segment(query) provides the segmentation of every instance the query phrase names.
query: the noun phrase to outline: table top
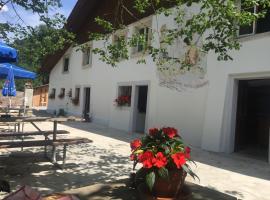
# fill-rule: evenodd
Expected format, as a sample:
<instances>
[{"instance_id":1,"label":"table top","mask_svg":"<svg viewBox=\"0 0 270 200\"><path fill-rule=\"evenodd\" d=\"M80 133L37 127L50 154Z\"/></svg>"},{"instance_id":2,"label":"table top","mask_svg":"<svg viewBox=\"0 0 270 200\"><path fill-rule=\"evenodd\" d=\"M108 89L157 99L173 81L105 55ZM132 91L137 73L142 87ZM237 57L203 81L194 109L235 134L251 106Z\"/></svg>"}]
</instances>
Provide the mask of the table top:
<instances>
[{"instance_id":1,"label":"table top","mask_svg":"<svg viewBox=\"0 0 270 200\"><path fill-rule=\"evenodd\" d=\"M36 117L30 116L32 117L23 116L19 116L15 117L11 116L12 117L1 118L0 116L0 122L58 122L75 121L82 121L82 119L73 117Z\"/></svg>"},{"instance_id":2,"label":"table top","mask_svg":"<svg viewBox=\"0 0 270 200\"><path fill-rule=\"evenodd\" d=\"M28 110L32 110L32 108L14 108L10 107L12 108L6 107L0 107L0 111L12 111L10 110L19 111Z\"/></svg>"}]
</instances>

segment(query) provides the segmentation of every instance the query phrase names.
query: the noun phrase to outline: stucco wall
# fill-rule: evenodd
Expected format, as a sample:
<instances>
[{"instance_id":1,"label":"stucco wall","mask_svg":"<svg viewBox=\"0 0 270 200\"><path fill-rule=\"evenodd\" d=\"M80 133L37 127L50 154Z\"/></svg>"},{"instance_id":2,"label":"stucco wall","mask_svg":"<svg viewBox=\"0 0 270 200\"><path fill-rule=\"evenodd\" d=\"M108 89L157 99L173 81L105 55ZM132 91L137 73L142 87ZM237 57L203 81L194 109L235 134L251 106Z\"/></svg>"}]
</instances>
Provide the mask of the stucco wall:
<instances>
[{"instance_id":1,"label":"stucco wall","mask_svg":"<svg viewBox=\"0 0 270 200\"><path fill-rule=\"evenodd\" d=\"M268 78L270 77L270 59L269 55L270 49L270 33L264 33L240 39L242 46L241 50L230 52L234 59L233 61L221 62L217 61L216 57L212 52L208 56L208 71L209 87L206 105L205 119L202 142L202 147L207 150L227 152L232 152L234 141L235 115L236 103L235 99L237 95L237 80L245 79Z\"/></svg>"},{"instance_id":2,"label":"stucco wall","mask_svg":"<svg viewBox=\"0 0 270 200\"><path fill-rule=\"evenodd\" d=\"M100 123L129 132L132 130L133 117L133 107L127 108L119 108L114 105L114 101L117 96L118 86L122 84L132 85L134 90L136 85L140 85L144 84L148 85L148 103L146 119L146 130L151 127L168 126L174 126L178 128L187 142L195 146L200 146L203 128L205 103L208 85L202 88L178 92L174 90L159 86L159 81L156 69L156 66L150 58L146 57L147 64L136 64L138 59L136 57L129 60L121 62L117 68L113 68L105 64L99 60L97 55L93 55L92 68L82 68L82 52L74 48L67 51L65 55L70 55L70 66L69 73L62 73L63 65L63 59L60 60L51 72L50 77L50 89L56 88L56 97L54 100L50 99L48 107L49 110L57 110L63 107L68 113L81 116L83 108L83 87L91 87L91 112L94 122ZM73 94L77 86L81 86L80 101L80 106L73 106L71 102L66 96L62 101L57 97L62 87L67 91L72 87ZM160 24L172 25L172 20L159 15L158 19ZM98 42L94 42L92 46L97 47L103 45L102 41ZM151 23L155 24L155 18L153 18ZM129 29L132 30L132 24Z\"/></svg>"}]
</instances>

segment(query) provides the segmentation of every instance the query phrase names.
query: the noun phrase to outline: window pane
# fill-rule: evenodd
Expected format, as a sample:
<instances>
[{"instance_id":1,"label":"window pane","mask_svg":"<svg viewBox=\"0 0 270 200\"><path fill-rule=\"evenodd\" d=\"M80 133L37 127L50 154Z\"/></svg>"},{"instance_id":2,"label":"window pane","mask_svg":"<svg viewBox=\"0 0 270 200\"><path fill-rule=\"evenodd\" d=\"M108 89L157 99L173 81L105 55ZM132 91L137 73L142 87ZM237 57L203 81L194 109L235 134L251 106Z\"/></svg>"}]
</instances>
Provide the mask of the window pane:
<instances>
[{"instance_id":1,"label":"window pane","mask_svg":"<svg viewBox=\"0 0 270 200\"><path fill-rule=\"evenodd\" d=\"M244 35L253 34L253 24L249 26L241 26L239 31L239 35Z\"/></svg>"},{"instance_id":2,"label":"window pane","mask_svg":"<svg viewBox=\"0 0 270 200\"><path fill-rule=\"evenodd\" d=\"M69 70L69 58L65 58L64 61L64 67L63 71L66 72Z\"/></svg>"},{"instance_id":3,"label":"window pane","mask_svg":"<svg viewBox=\"0 0 270 200\"><path fill-rule=\"evenodd\" d=\"M118 91L118 98L117 96L116 101L118 105L119 106L130 106L131 102L131 93L132 87L130 86L119 86Z\"/></svg>"},{"instance_id":4,"label":"window pane","mask_svg":"<svg viewBox=\"0 0 270 200\"><path fill-rule=\"evenodd\" d=\"M131 86L120 86L119 89L119 96L131 96L131 92L132 88Z\"/></svg>"},{"instance_id":5,"label":"window pane","mask_svg":"<svg viewBox=\"0 0 270 200\"><path fill-rule=\"evenodd\" d=\"M265 18L262 18L257 21L257 28L256 33L262 33L270 31L270 10L268 10L265 16ZM258 10L258 12L263 11L263 9L259 7Z\"/></svg>"},{"instance_id":6,"label":"window pane","mask_svg":"<svg viewBox=\"0 0 270 200\"><path fill-rule=\"evenodd\" d=\"M239 35L246 35L255 33L254 27L254 23L253 23L250 25L240 26L239 33ZM240 1L242 2L241 5L241 10L244 11L248 12L253 13L256 11L255 7L245 7L243 4L244 1Z\"/></svg>"},{"instance_id":7,"label":"window pane","mask_svg":"<svg viewBox=\"0 0 270 200\"><path fill-rule=\"evenodd\" d=\"M89 48L83 52L83 65L88 65L90 62L90 52L91 52Z\"/></svg>"},{"instance_id":8,"label":"window pane","mask_svg":"<svg viewBox=\"0 0 270 200\"><path fill-rule=\"evenodd\" d=\"M75 98L78 99L79 99L80 95L80 88L76 88L75 93Z\"/></svg>"},{"instance_id":9,"label":"window pane","mask_svg":"<svg viewBox=\"0 0 270 200\"><path fill-rule=\"evenodd\" d=\"M144 28L140 28L138 32L138 33L144 37L144 43L139 43L137 47L137 51L140 52L144 50L145 50L147 43L148 45L148 41L149 37L148 39L149 28L145 27Z\"/></svg>"}]
</instances>

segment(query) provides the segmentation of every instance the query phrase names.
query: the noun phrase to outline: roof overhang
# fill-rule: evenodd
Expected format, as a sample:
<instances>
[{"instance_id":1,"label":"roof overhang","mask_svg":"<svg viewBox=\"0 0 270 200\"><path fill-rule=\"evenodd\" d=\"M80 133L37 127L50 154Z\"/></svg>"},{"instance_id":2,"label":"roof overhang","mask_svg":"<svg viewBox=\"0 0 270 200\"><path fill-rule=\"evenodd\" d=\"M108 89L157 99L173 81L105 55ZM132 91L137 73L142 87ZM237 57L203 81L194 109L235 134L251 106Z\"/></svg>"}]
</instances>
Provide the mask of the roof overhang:
<instances>
[{"instance_id":1,"label":"roof overhang","mask_svg":"<svg viewBox=\"0 0 270 200\"><path fill-rule=\"evenodd\" d=\"M66 28L76 34L77 41L78 45L89 41L89 32L105 32L95 21L95 17L99 16L113 23L118 20L115 18L121 16L115 16L115 11L117 7L119 0L78 0L78 1L71 13L67 21ZM135 9L133 8L134 0L127 0L122 2L125 2L125 7L130 9L129 10L135 15L131 16L129 12L123 12L123 15L120 17L125 21L123 23L127 25L135 22L139 19L149 16L155 12L151 9L143 14L136 13ZM66 45L65 48L45 58L40 71L46 72L50 72L61 58L67 50L71 45ZM170 3L166 2L163 6L170 7L174 6Z\"/></svg>"}]
</instances>

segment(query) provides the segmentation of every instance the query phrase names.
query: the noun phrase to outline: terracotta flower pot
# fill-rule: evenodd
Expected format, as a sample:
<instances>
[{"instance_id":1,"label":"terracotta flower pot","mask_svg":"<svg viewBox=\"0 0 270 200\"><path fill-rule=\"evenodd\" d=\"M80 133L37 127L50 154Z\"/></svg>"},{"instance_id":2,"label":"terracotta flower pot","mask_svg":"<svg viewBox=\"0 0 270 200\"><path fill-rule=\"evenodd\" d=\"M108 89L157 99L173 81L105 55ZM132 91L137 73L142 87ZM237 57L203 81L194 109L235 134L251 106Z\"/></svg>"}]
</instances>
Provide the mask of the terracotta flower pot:
<instances>
[{"instance_id":1,"label":"terracotta flower pot","mask_svg":"<svg viewBox=\"0 0 270 200\"><path fill-rule=\"evenodd\" d=\"M169 178L167 179L162 178L158 176L156 176L156 180L152 191L152 194L158 198L156 199L172 199L178 196L178 194L182 192L184 186L184 182L186 177L186 171L185 173L182 169L180 170L169 170Z\"/></svg>"}]
</instances>

